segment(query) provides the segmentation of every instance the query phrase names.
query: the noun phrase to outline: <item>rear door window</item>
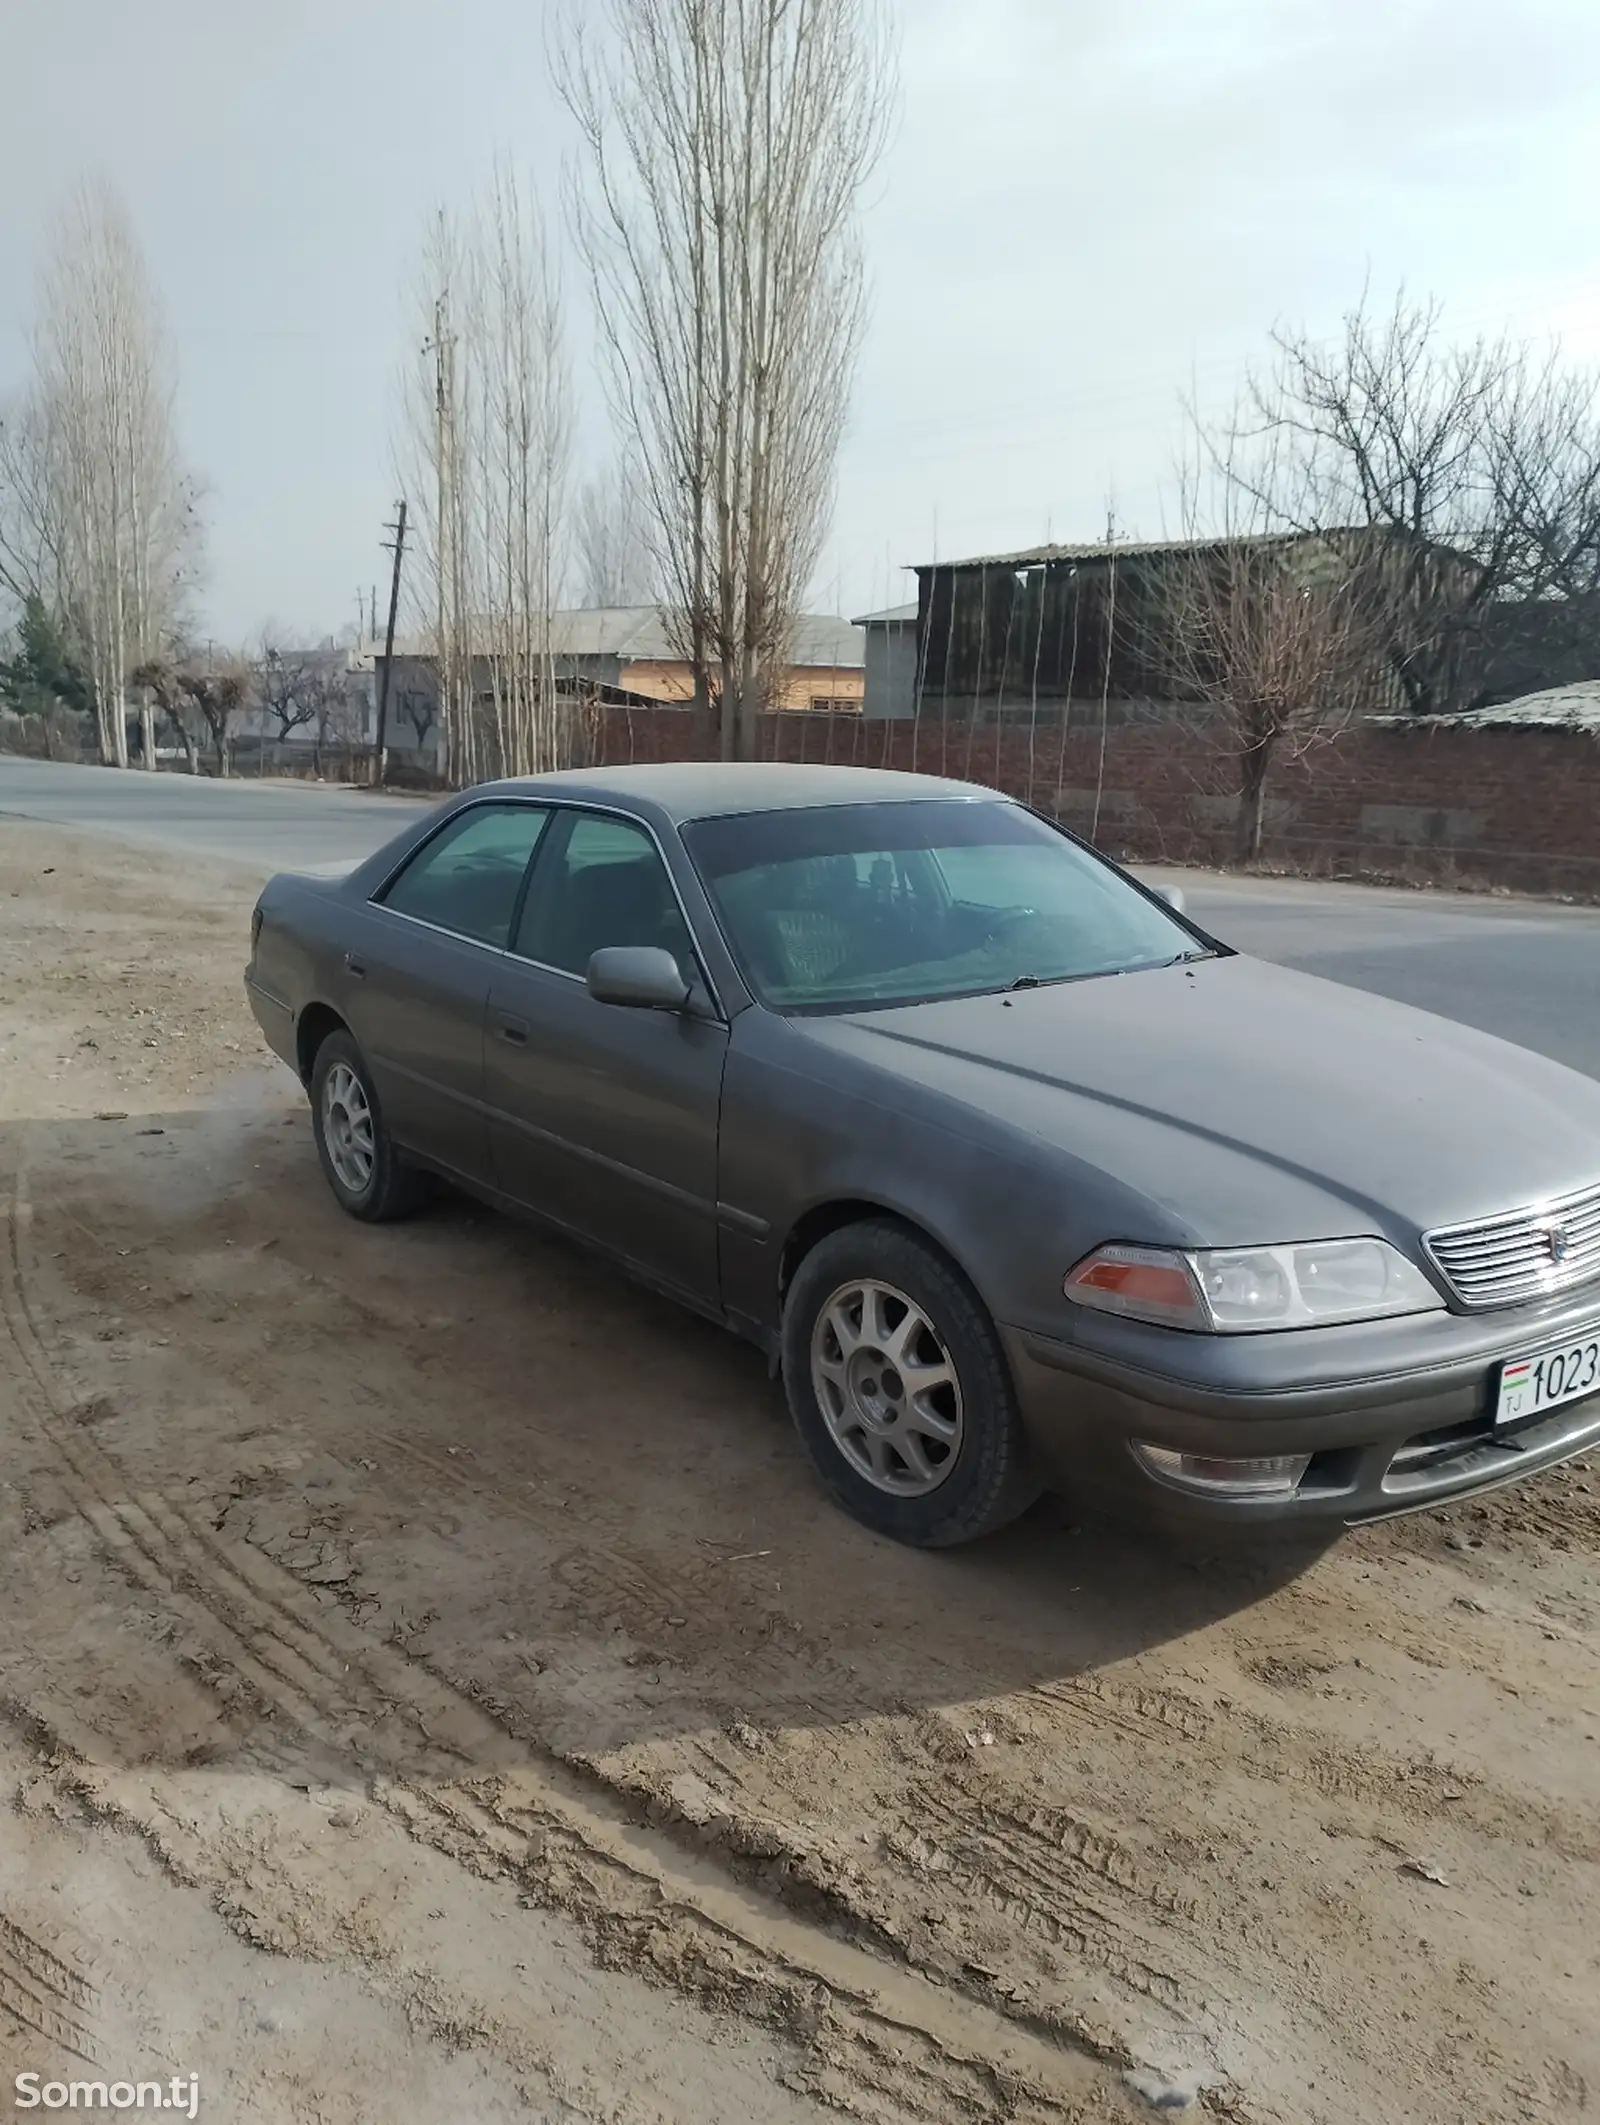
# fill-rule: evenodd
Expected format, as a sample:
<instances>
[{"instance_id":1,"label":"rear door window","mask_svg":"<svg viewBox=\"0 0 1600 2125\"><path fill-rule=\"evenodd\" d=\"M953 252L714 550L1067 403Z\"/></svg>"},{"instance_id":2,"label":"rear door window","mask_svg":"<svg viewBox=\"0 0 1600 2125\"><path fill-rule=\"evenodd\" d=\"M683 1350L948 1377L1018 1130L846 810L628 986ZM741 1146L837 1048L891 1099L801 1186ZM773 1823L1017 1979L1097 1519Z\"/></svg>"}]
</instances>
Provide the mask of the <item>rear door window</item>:
<instances>
[{"instance_id":1,"label":"rear door window","mask_svg":"<svg viewBox=\"0 0 1600 2125\"><path fill-rule=\"evenodd\" d=\"M412 857L380 896L382 906L492 947L506 948L525 876L551 816L549 808L518 804L475 806L458 815Z\"/></svg>"}]
</instances>

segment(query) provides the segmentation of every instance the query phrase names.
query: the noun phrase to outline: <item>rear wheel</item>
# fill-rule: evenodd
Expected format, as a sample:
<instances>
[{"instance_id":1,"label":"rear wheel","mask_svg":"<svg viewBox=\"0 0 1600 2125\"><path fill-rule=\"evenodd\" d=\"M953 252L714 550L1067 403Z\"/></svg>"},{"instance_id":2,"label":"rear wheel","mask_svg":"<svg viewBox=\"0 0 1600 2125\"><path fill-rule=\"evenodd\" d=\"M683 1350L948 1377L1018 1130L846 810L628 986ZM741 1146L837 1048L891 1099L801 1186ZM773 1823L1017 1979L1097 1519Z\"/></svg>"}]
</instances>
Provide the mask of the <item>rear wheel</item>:
<instances>
[{"instance_id":1,"label":"rear wheel","mask_svg":"<svg viewBox=\"0 0 1600 2125\"><path fill-rule=\"evenodd\" d=\"M394 1220L413 1214L427 1197L429 1177L403 1159L388 1134L368 1068L355 1041L343 1031L328 1034L316 1052L311 1081L314 1132L323 1172L339 1204L351 1215L368 1223Z\"/></svg>"},{"instance_id":2,"label":"rear wheel","mask_svg":"<svg viewBox=\"0 0 1600 2125\"><path fill-rule=\"evenodd\" d=\"M783 1369L791 1413L817 1470L838 1502L862 1523L907 1544L934 1548L972 1541L1014 1520L1037 1496L1008 1369L988 1314L963 1277L935 1249L898 1225L876 1220L844 1228L821 1241L798 1269L784 1306Z\"/></svg>"}]
</instances>

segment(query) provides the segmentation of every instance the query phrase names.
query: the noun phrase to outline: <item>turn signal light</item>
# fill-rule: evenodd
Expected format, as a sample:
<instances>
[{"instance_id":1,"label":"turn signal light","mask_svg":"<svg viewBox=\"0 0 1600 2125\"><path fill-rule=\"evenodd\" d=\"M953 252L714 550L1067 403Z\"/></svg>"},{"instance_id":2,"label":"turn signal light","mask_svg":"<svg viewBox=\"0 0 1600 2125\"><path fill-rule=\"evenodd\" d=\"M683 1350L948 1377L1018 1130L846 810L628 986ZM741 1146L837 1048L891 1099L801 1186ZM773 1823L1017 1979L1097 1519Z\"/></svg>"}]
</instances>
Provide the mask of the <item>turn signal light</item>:
<instances>
[{"instance_id":1,"label":"turn signal light","mask_svg":"<svg viewBox=\"0 0 1600 2125\"><path fill-rule=\"evenodd\" d=\"M1064 1281L1066 1295L1104 1311L1196 1329L1210 1328L1210 1315L1185 1258L1169 1251L1109 1244L1086 1259Z\"/></svg>"}]
</instances>

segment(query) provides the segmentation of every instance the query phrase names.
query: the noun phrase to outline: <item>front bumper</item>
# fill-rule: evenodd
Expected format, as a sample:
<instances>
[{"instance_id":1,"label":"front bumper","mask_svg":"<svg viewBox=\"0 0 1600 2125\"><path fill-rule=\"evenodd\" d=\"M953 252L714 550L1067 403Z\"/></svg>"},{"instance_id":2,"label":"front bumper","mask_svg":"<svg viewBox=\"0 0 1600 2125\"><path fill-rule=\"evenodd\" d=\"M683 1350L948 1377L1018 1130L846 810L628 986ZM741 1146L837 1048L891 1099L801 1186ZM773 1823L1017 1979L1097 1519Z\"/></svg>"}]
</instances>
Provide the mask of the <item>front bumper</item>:
<instances>
[{"instance_id":1,"label":"front bumper","mask_svg":"<svg viewBox=\"0 0 1600 2125\"><path fill-rule=\"evenodd\" d=\"M1098 1346L1002 1328L1023 1415L1043 1473L1062 1490L1120 1516L1160 1523L1335 1528L1427 1508L1531 1476L1600 1443L1600 1391L1497 1432L1494 1416L1500 1362L1600 1333L1600 1301L1591 1290L1580 1307L1472 1318L1431 1316L1425 1332L1401 1323L1374 1323L1364 1334L1312 1330L1301 1336L1211 1338L1092 1323ZM1293 1494L1241 1499L1190 1491L1153 1473L1130 1449L1134 1440L1193 1454L1240 1459L1310 1454L1310 1465ZM1297 1341L1305 1379L1290 1381ZM1419 1331L1431 1339L1420 1364Z\"/></svg>"}]
</instances>

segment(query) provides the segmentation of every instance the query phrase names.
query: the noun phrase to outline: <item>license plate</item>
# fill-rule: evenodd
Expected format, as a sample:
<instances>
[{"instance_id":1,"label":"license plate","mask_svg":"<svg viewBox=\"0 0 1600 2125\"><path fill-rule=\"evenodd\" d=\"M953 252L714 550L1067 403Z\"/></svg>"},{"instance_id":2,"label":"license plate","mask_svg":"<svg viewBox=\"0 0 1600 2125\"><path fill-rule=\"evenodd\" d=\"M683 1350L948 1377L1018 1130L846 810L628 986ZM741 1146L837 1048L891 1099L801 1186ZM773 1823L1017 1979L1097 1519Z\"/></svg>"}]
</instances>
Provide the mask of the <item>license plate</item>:
<instances>
[{"instance_id":1,"label":"license plate","mask_svg":"<svg viewBox=\"0 0 1600 2125\"><path fill-rule=\"evenodd\" d=\"M1591 1338L1524 1359L1508 1360L1501 1368L1496 1423L1502 1426L1600 1390L1600 1336Z\"/></svg>"}]
</instances>

